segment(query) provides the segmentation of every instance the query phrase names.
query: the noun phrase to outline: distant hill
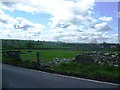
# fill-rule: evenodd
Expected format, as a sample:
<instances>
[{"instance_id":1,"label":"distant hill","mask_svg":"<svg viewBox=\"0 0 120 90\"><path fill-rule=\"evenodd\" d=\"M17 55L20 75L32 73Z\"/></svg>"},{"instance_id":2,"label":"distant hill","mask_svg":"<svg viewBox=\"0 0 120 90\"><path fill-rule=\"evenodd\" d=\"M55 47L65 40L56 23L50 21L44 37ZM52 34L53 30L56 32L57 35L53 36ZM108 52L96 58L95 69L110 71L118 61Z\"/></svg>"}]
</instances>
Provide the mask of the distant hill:
<instances>
[{"instance_id":1,"label":"distant hill","mask_svg":"<svg viewBox=\"0 0 120 90\"><path fill-rule=\"evenodd\" d=\"M47 48L51 49L49 48L56 49L67 49L82 50L99 50L103 49L110 50L118 50L119 48L119 44L115 44L105 43L98 44L86 43L88 44L82 43L71 43L57 42L41 41L25 40L18 40L6 39L2 39L2 49L39 49L43 48L46 49L44 48L48 49Z\"/></svg>"}]
</instances>

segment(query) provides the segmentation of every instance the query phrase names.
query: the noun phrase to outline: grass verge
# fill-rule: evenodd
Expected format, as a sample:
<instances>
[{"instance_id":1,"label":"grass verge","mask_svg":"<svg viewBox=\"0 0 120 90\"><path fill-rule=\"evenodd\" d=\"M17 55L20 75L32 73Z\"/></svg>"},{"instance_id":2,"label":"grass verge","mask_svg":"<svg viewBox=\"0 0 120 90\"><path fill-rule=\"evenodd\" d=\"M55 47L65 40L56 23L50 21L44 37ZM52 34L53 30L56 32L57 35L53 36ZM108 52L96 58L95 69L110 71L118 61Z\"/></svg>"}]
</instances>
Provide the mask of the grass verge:
<instances>
[{"instance_id":1,"label":"grass verge","mask_svg":"<svg viewBox=\"0 0 120 90\"><path fill-rule=\"evenodd\" d=\"M120 83L119 78L120 78L119 75L120 71L120 67L103 66L100 66L96 64L89 64L72 62L70 63L62 63L59 65L57 65L50 67L50 69L56 72L63 74L69 75L72 76L70 75L74 76L88 78L98 80L107 81L116 83Z\"/></svg>"}]
</instances>

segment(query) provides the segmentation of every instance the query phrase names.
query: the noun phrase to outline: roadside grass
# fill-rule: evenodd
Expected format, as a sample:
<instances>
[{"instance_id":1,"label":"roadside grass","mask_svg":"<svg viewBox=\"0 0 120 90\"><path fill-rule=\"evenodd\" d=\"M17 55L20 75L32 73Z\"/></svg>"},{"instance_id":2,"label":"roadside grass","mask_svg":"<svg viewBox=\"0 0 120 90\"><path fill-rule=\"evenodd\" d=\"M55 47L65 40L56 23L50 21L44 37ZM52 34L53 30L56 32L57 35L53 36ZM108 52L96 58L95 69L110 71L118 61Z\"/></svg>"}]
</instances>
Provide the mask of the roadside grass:
<instances>
[{"instance_id":1,"label":"roadside grass","mask_svg":"<svg viewBox=\"0 0 120 90\"><path fill-rule=\"evenodd\" d=\"M22 61L14 60L13 59L13 58L6 56L3 55L2 58L2 63L11 64L20 64L21 62Z\"/></svg>"},{"instance_id":2,"label":"roadside grass","mask_svg":"<svg viewBox=\"0 0 120 90\"><path fill-rule=\"evenodd\" d=\"M61 64L50 67L50 69L56 72L65 73L63 74L71 75L79 77L86 77L94 79L103 80L111 81L114 82L118 82L119 75L120 71L120 67L116 67L108 66L106 65L102 66L95 64L88 64L82 63L73 62L69 63L61 63Z\"/></svg>"}]
</instances>

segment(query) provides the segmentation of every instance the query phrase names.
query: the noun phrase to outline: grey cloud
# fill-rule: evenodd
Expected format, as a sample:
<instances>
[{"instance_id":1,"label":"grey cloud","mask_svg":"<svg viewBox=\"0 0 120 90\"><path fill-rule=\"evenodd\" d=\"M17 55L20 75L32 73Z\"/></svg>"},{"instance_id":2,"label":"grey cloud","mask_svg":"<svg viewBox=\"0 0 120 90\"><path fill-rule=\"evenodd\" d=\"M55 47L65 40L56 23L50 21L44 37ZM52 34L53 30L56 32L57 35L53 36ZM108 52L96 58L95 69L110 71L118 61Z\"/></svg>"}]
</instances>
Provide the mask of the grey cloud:
<instances>
[{"instance_id":1,"label":"grey cloud","mask_svg":"<svg viewBox=\"0 0 120 90\"><path fill-rule=\"evenodd\" d=\"M69 21L68 21L61 23L63 24L59 23L55 26L57 27L62 28L67 28L72 25L75 25L79 27L81 24L82 26L82 20L76 17L71 18Z\"/></svg>"},{"instance_id":2,"label":"grey cloud","mask_svg":"<svg viewBox=\"0 0 120 90\"><path fill-rule=\"evenodd\" d=\"M73 9L73 11L72 11L74 15L83 15L81 16L85 17L89 16L90 13L88 11L84 12L82 12L78 9ZM90 9L89 11L91 11Z\"/></svg>"},{"instance_id":3,"label":"grey cloud","mask_svg":"<svg viewBox=\"0 0 120 90\"><path fill-rule=\"evenodd\" d=\"M24 20L18 20L18 22L13 25L15 29L21 29L26 30L32 27L34 27L28 24L22 25L21 25L23 21Z\"/></svg>"},{"instance_id":4,"label":"grey cloud","mask_svg":"<svg viewBox=\"0 0 120 90\"><path fill-rule=\"evenodd\" d=\"M11 35L7 35L9 37L13 37Z\"/></svg>"},{"instance_id":5,"label":"grey cloud","mask_svg":"<svg viewBox=\"0 0 120 90\"><path fill-rule=\"evenodd\" d=\"M36 34L35 32L33 36L38 37L41 33L42 32L37 32Z\"/></svg>"},{"instance_id":6,"label":"grey cloud","mask_svg":"<svg viewBox=\"0 0 120 90\"><path fill-rule=\"evenodd\" d=\"M94 44L98 43L98 41L95 37L94 39L92 39L90 43L96 43Z\"/></svg>"},{"instance_id":7,"label":"grey cloud","mask_svg":"<svg viewBox=\"0 0 120 90\"><path fill-rule=\"evenodd\" d=\"M27 29L32 27L33 26L27 25L23 25L25 26L16 25L15 23L14 28L16 29L20 29L27 30Z\"/></svg>"},{"instance_id":8,"label":"grey cloud","mask_svg":"<svg viewBox=\"0 0 120 90\"><path fill-rule=\"evenodd\" d=\"M0 23L1 21L2 23L7 24L8 22L9 21L0 19Z\"/></svg>"},{"instance_id":9,"label":"grey cloud","mask_svg":"<svg viewBox=\"0 0 120 90\"><path fill-rule=\"evenodd\" d=\"M66 28L70 25L68 24L59 24L55 27L64 28Z\"/></svg>"},{"instance_id":10,"label":"grey cloud","mask_svg":"<svg viewBox=\"0 0 120 90\"><path fill-rule=\"evenodd\" d=\"M14 2L2 2L1 1L2 5L9 7L12 7L16 4L18 3Z\"/></svg>"},{"instance_id":11,"label":"grey cloud","mask_svg":"<svg viewBox=\"0 0 120 90\"><path fill-rule=\"evenodd\" d=\"M112 30L112 27L110 26L105 22L98 24L95 25L95 29L99 31L105 31Z\"/></svg>"},{"instance_id":12,"label":"grey cloud","mask_svg":"<svg viewBox=\"0 0 120 90\"><path fill-rule=\"evenodd\" d=\"M72 8L71 10L73 14L78 15L82 14L81 13L80 10L76 8Z\"/></svg>"},{"instance_id":13,"label":"grey cloud","mask_svg":"<svg viewBox=\"0 0 120 90\"><path fill-rule=\"evenodd\" d=\"M85 40L88 40L90 38L88 37L78 37L78 40L83 40L81 41Z\"/></svg>"},{"instance_id":14,"label":"grey cloud","mask_svg":"<svg viewBox=\"0 0 120 90\"><path fill-rule=\"evenodd\" d=\"M112 29L108 24L107 26L101 27L99 30L101 31L112 30Z\"/></svg>"},{"instance_id":15,"label":"grey cloud","mask_svg":"<svg viewBox=\"0 0 120 90\"><path fill-rule=\"evenodd\" d=\"M75 17L69 21L71 22L71 23L75 25L80 25L82 22L82 20L81 20L76 17Z\"/></svg>"}]
</instances>

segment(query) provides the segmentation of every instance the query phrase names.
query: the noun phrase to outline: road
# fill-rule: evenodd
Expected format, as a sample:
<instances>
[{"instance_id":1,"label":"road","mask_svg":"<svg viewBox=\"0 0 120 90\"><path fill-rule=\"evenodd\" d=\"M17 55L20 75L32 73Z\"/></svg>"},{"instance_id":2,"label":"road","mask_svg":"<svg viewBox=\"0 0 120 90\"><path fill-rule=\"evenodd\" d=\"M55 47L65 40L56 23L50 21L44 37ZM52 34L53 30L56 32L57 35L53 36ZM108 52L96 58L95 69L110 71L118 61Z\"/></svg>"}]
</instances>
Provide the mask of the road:
<instances>
[{"instance_id":1,"label":"road","mask_svg":"<svg viewBox=\"0 0 120 90\"><path fill-rule=\"evenodd\" d=\"M13 66L4 64L2 66L2 84L3 88L118 88L118 85L116 84L109 83L96 81L92 80L79 78L66 76L62 75L48 73L40 71L29 69L24 68L20 67Z\"/></svg>"}]
</instances>

